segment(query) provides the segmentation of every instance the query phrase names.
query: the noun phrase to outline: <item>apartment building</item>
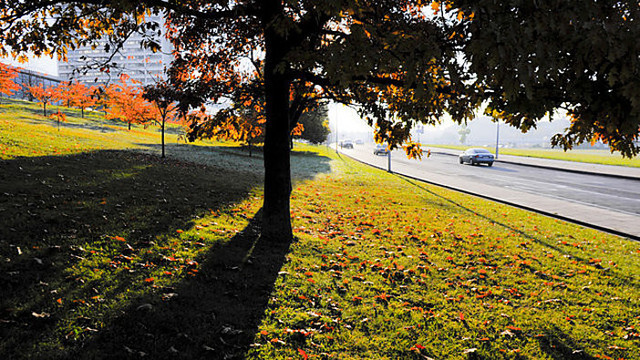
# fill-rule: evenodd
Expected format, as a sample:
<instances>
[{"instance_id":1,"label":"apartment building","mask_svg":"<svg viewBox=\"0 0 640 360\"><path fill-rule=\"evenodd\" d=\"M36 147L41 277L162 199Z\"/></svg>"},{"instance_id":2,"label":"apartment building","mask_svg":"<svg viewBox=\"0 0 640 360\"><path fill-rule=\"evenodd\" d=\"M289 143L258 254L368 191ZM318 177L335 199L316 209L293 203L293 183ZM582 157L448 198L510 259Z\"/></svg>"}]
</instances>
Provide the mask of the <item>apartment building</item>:
<instances>
[{"instance_id":1,"label":"apartment building","mask_svg":"<svg viewBox=\"0 0 640 360\"><path fill-rule=\"evenodd\" d=\"M107 61L112 54L105 52L104 47L108 40L101 40L93 50L91 46L84 46L74 50L68 50L68 62L58 61L58 73L60 78L65 81L74 80L90 85L99 85L117 81L123 73L138 81L143 85L151 84L164 77L165 69L169 67L172 60L172 54L173 48L170 42L163 36L158 40L161 45L161 50L155 53L148 49L142 49L140 43L143 38L141 34L135 33L124 44L122 48L112 57L109 63L115 66L108 72L102 72L96 68L87 69L87 65L96 64ZM152 16L148 19L158 22L163 29L164 19L160 16Z\"/></svg>"}]
</instances>

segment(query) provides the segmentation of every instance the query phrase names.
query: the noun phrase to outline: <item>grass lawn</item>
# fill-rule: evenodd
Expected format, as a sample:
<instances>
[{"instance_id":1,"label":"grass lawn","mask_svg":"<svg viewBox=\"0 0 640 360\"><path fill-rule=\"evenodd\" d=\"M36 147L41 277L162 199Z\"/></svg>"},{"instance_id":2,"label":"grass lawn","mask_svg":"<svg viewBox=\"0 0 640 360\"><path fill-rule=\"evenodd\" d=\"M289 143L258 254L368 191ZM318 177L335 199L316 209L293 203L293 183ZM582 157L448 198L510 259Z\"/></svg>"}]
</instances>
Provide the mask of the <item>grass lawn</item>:
<instances>
[{"instance_id":1,"label":"grass lawn","mask_svg":"<svg viewBox=\"0 0 640 360\"><path fill-rule=\"evenodd\" d=\"M59 132L53 122L15 108L9 116L0 104L0 286L0 354L9 359L179 358L257 359L640 359L640 243L374 170L319 147L299 147L291 157L295 182L292 198L292 217L297 240L290 244L265 244L258 239L262 193L262 166L259 154L253 156L225 143L170 144L167 161L158 158L156 129L129 132L122 126L103 138L102 127L119 125L72 118ZM41 140L31 142L23 136L37 133Z\"/></svg>"},{"instance_id":2,"label":"grass lawn","mask_svg":"<svg viewBox=\"0 0 640 360\"><path fill-rule=\"evenodd\" d=\"M640 157L635 157L631 159L624 158L618 153L613 154L606 150L595 150L575 149L566 152L560 149L528 149L500 148L499 154L550 159L600 164L635 167L640 167ZM429 146L459 150L463 151L471 146L447 145L424 145ZM483 147L494 153L495 153L495 147Z\"/></svg>"}]
</instances>

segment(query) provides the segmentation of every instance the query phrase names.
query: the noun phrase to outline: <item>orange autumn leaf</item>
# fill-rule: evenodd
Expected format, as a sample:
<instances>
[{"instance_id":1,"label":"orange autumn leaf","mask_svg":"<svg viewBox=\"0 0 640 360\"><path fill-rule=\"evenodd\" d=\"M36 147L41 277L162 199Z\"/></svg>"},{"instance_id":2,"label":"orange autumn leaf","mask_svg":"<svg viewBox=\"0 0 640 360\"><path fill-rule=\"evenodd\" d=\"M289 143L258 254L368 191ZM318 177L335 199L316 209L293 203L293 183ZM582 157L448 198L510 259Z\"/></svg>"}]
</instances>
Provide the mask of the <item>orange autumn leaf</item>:
<instances>
[{"instance_id":1,"label":"orange autumn leaf","mask_svg":"<svg viewBox=\"0 0 640 360\"><path fill-rule=\"evenodd\" d=\"M304 360L307 360L308 358L308 356L305 351L299 348L297 350Z\"/></svg>"},{"instance_id":2,"label":"orange autumn leaf","mask_svg":"<svg viewBox=\"0 0 640 360\"><path fill-rule=\"evenodd\" d=\"M431 7L433 11L434 14L438 14L437 13L440 9L440 3L439 1L435 1L431 3Z\"/></svg>"}]
</instances>

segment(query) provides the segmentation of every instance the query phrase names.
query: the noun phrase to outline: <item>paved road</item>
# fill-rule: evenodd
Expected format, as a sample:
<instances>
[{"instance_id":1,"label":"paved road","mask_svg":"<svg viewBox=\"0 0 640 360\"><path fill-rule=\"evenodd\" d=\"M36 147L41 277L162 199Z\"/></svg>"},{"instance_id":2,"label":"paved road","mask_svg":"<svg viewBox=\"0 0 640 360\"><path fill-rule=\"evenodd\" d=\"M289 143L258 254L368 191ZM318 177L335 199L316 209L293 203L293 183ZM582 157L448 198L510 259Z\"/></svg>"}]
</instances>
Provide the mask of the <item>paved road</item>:
<instances>
[{"instance_id":1,"label":"paved road","mask_svg":"<svg viewBox=\"0 0 640 360\"><path fill-rule=\"evenodd\" d=\"M402 151L393 151L392 156L392 171L496 199L555 215L586 224L640 237L640 180L628 179L577 173L497 162L492 167L482 166L460 165L456 156L433 153L431 157L421 160L408 160ZM374 156L371 146L361 145L351 149L344 149L342 152L359 160L386 169L387 165L387 156Z\"/></svg>"}]
</instances>

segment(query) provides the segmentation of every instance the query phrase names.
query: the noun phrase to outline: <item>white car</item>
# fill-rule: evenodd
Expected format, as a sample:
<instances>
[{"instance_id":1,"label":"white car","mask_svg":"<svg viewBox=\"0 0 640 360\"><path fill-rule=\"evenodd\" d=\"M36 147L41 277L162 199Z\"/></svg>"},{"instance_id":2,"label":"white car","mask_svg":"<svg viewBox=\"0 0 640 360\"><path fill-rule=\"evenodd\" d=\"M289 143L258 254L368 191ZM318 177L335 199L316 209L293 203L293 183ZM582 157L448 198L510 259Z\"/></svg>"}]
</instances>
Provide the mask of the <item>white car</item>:
<instances>
[{"instance_id":1,"label":"white car","mask_svg":"<svg viewBox=\"0 0 640 360\"><path fill-rule=\"evenodd\" d=\"M381 144L378 144L374 149L373 153L376 155L387 155L389 152L386 146Z\"/></svg>"}]
</instances>

